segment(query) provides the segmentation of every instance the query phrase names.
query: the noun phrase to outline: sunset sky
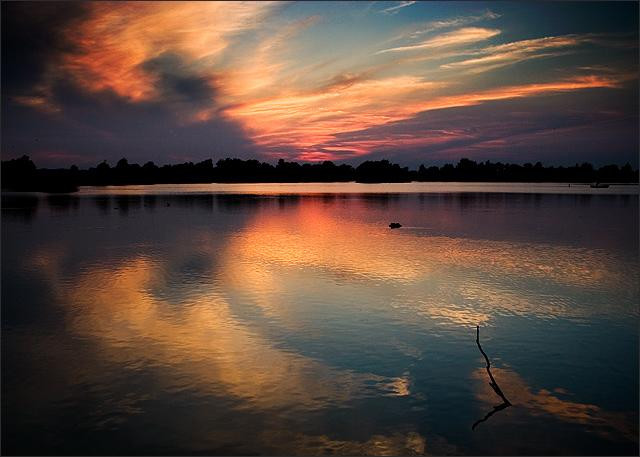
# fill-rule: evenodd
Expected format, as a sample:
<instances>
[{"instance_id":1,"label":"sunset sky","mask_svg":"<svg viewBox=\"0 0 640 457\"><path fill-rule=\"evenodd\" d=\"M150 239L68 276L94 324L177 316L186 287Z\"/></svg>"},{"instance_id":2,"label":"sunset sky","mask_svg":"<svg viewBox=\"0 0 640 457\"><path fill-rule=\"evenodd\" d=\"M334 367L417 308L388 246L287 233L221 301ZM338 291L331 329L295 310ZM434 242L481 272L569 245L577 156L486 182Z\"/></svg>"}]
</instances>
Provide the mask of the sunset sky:
<instances>
[{"instance_id":1,"label":"sunset sky","mask_svg":"<svg viewBox=\"0 0 640 457\"><path fill-rule=\"evenodd\" d=\"M113 164L123 156L138 164L151 160L158 164L236 157L274 161L280 158L299 161L334 160L357 164L368 159L386 158L404 165L439 164L460 159L567 164L586 161L638 165L638 2L582 2L355 2L196 2L2 3L2 159L29 154L38 166L93 166L105 159Z\"/></svg>"}]
</instances>

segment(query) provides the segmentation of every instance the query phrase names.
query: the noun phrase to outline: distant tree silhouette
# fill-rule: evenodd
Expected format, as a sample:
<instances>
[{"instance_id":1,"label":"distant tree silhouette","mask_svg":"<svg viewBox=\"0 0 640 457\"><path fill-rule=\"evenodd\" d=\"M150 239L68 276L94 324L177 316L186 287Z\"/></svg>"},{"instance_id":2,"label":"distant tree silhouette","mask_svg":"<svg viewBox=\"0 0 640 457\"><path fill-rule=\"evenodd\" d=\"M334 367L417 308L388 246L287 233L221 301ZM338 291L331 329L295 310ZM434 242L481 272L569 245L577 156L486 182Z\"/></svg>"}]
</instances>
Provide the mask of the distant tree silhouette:
<instances>
[{"instance_id":1,"label":"distant tree silhouette","mask_svg":"<svg viewBox=\"0 0 640 457\"><path fill-rule=\"evenodd\" d=\"M217 160L215 167L211 158L197 163L187 162L181 164L157 166L152 160L142 165L130 164L126 158L121 158L113 168L106 160L86 170L81 170L74 164L68 169L38 169L28 156L2 161L2 189L23 191L71 192L81 185L113 185L167 183L300 182L344 182L353 181L365 183L387 182L436 181L517 182L579 182L638 183L638 171L628 163L622 167L612 164L595 169L592 164L586 162L569 167L544 167L541 162L526 163L522 165L485 162L476 162L467 158L460 159L456 165L448 163L440 167L420 165L417 170L410 170L387 160L365 161L355 168L347 164L337 165L330 161L302 164L279 159L275 166L266 162L228 158Z\"/></svg>"},{"instance_id":2,"label":"distant tree silhouette","mask_svg":"<svg viewBox=\"0 0 640 457\"><path fill-rule=\"evenodd\" d=\"M12 188L18 190L22 190L28 188L35 179L36 171L36 166L27 155L23 155L22 157L2 162L2 188Z\"/></svg>"},{"instance_id":3,"label":"distant tree silhouette","mask_svg":"<svg viewBox=\"0 0 640 457\"><path fill-rule=\"evenodd\" d=\"M386 182L408 182L412 180L409 172L408 167L401 168L398 164L393 164L386 160L379 161L365 161L355 169L356 181L365 183Z\"/></svg>"},{"instance_id":4,"label":"distant tree silhouette","mask_svg":"<svg viewBox=\"0 0 640 457\"><path fill-rule=\"evenodd\" d=\"M28 156L24 155L21 158L1 162L1 168L2 188L20 191L37 191L60 192L70 192L78 189L72 176L76 173L73 169L67 170L38 170L33 162Z\"/></svg>"},{"instance_id":5,"label":"distant tree silhouette","mask_svg":"<svg viewBox=\"0 0 640 457\"><path fill-rule=\"evenodd\" d=\"M104 172L109 170L111 168L109 164L108 164L106 160L105 160L102 162L97 166L97 170Z\"/></svg>"}]
</instances>

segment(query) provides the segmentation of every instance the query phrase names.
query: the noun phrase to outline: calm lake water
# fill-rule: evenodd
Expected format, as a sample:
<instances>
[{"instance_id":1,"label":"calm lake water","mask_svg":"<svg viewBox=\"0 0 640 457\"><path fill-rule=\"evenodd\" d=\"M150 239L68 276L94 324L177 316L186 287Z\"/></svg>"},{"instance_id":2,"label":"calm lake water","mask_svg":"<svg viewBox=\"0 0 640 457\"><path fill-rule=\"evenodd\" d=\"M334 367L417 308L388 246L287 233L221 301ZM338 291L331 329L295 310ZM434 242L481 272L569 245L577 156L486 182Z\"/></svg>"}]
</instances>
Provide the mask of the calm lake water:
<instances>
[{"instance_id":1,"label":"calm lake water","mask_svg":"<svg viewBox=\"0 0 640 457\"><path fill-rule=\"evenodd\" d=\"M6 194L2 196L2 449L5 454L494 454L638 454L638 338L640 278L637 185L594 190L584 185L434 184L205 185L87 188L74 195ZM492 362L491 373L510 406L492 388L483 355L476 344L476 325L480 326L480 344ZM387 227L394 220L404 225L395 231Z\"/></svg>"}]
</instances>

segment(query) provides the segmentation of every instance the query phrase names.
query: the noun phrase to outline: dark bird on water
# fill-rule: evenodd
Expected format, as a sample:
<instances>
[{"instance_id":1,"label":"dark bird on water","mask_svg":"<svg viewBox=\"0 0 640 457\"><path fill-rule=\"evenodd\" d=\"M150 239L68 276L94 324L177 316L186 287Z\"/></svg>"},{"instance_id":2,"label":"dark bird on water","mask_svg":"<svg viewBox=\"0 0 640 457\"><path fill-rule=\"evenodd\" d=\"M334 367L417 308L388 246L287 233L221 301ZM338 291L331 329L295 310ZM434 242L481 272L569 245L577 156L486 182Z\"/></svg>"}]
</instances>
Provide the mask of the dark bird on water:
<instances>
[{"instance_id":1,"label":"dark bird on water","mask_svg":"<svg viewBox=\"0 0 640 457\"><path fill-rule=\"evenodd\" d=\"M389 224L389 227L392 229L398 228L402 227L401 223L393 222Z\"/></svg>"}]
</instances>

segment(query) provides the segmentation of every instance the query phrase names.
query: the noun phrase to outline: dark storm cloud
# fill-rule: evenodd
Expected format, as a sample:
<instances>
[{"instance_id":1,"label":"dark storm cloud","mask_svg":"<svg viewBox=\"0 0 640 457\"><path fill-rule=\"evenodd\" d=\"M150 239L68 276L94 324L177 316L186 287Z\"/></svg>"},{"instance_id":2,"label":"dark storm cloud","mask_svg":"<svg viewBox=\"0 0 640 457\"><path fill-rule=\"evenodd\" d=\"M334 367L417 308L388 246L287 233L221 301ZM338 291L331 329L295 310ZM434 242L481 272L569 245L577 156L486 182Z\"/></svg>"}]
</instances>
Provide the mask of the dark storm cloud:
<instances>
[{"instance_id":1,"label":"dark storm cloud","mask_svg":"<svg viewBox=\"0 0 640 457\"><path fill-rule=\"evenodd\" d=\"M135 103L120 97L110 91L95 93L86 93L69 81L59 80L51 88L53 102L61 108L61 112L51 115L9 101L3 105L2 129L3 133L3 158L30 154L39 166L53 166L60 163L71 164L94 165L103 159L113 163L124 156L131 162L144 162L150 160L160 163L203 160L209 158L219 159L229 156L246 157L258 154L253 144L236 123L221 117L215 117L206 122L186 123L180 121L176 103L168 103L163 99ZM188 78L171 80L167 92L198 104L197 94L204 93L209 97L214 93L201 87Z\"/></svg>"},{"instance_id":2,"label":"dark storm cloud","mask_svg":"<svg viewBox=\"0 0 640 457\"><path fill-rule=\"evenodd\" d=\"M160 96L164 101L183 102L198 105L207 105L215 96L214 90L210 82L209 78L198 76L178 54L170 53L166 53L148 60L144 62L141 66L145 71L157 77L156 89L160 92Z\"/></svg>"},{"instance_id":3,"label":"dark storm cloud","mask_svg":"<svg viewBox=\"0 0 640 457\"><path fill-rule=\"evenodd\" d=\"M74 49L74 44L67 40L63 32L65 28L84 18L87 14L88 4L81 2L1 2L2 21L1 41L2 59L2 84L3 100L9 95L15 95L26 92L39 82L48 65L61 54Z\"/></svg>"},{"instance_id":4,"label":"dark storm cloud","mask_svg":"<svg viewBox=\"0 0 640 457\"><path fill-rule=\"evenodd\" d=\"M75 84L74 79L59 71L49 71L63 54L77 51L72 43L67 40L63 31L87 15L88 3L7 3L2 4L2 159L29 154L39 166L78 165L93 165L105 159L113 163L125 155L132 162L156 161L162 163L213 158L256 156L257 151L240 126L232 121L215 115L208 121L195 123L184 120L201 108L215 107L216 91L208 79L200 76L180 55L168 52L142 63L141 68L154 77L157 96L150 100L134 102L121 97L109 90L91 93ZM48 106L55 106L56 112L43 110L38 106L25 106L15 97L39 95L38 88L46 77Z\"/></svg>"}]
</instances>

